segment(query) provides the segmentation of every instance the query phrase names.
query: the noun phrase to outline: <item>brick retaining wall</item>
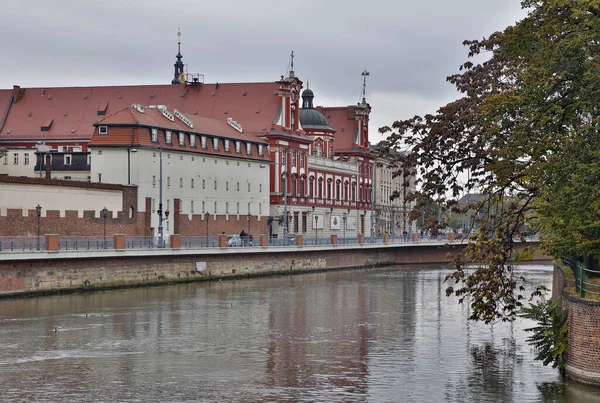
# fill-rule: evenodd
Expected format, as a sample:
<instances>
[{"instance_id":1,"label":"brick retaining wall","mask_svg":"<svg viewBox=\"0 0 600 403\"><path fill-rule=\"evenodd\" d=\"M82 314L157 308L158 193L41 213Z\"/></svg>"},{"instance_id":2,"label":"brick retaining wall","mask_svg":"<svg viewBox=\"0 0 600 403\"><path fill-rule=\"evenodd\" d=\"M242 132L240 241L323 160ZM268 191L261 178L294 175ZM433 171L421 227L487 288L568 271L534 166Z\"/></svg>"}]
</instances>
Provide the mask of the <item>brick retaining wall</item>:
<instances>
[{"instance_id":1,"label":"brick retaining wall","mask_svg":"<svg viewBox=\"0 0 600 403\"><path fill-rule=\"evenodd\" d=\"M563 307L568 310L569 320L569 348L566 369L567 377L583 383L600 386L600 302L589 301L570 294L564 287L565 279L561 268L555 264L553 280L553 297L560 295Z\"/></svg>"}]
</instances>

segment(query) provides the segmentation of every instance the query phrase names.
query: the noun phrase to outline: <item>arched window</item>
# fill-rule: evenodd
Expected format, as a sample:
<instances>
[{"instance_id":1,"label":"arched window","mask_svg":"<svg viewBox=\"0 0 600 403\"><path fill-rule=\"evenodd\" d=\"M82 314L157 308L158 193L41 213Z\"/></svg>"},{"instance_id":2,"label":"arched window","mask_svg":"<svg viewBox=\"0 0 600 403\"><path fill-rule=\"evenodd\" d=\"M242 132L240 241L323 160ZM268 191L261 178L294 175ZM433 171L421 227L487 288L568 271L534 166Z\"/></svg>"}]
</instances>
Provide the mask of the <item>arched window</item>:
<instances>
[{"instance_id":1,"label":"arched window","mask_svg":"<svg viewBox=\"0 0 600 403\"><path fill-rule=\"evenodd\" d=\"M323 151L322 146L320 144L316 144L314 148L314 155L318 157L322 157Z\"/></svg>"},{"instance_id":2,"label":"arched window","mask_svg":"<svg viewBox=\"0 0 600 403\"><path fill-rule=\"evenodd\" d=\"M327 199L330 200L331 200L332 196L332 180L331 178L327 180Z\"/></svg>"},{"instance_id":3,"label":"arched window","mask_svg":"<svg viewBox=\"0 0 600 403\"><path fill-rule=\"evenodd\" d=\"M322 199L323 193L323 179L322 177L318 179L318 198L321 199Z\"/></svg>"},{"instance_id":4,"label":"arched window","mask_svg":"<svg viewBox=\"0 0 600 403\"><path fill-rule=\"evenodd\" d=\"M297 179L298 179L296 174L293 174L292 177L292 184L291 182L292 190L291 188L292 197L296 197L297 195Z\"/></svg>"},{"instance_id":5,"label":"arched window","mask_svg":"<svg viewBox=\"0 0 600 403\"><path fill-rule=\"evenodd\" d=\"M300 179L300 183L299 196L303 197L304 195L305 197L305 192L306 188L305 187L306 177L305 175L301 175Z\"/></svg>"},{"instance_id":6,"label":"arched window","mask_svg":"<svg viewBox=\"0 0 600 403\"><path fill-rule=\"evenodd\" d=\"M349 189L349 185L348 181L345 181L344 184L344 200L348 201L349 194L348 189Z\"/></svg>"},{"instance_id":7,"label":"arched window","mask_svg":"<svg viewBox=\"0 0 600 403\"><path fill-rule=\"evenodd\" d=\"M338 179L336 182L335 195L336 200L340 200L341 194L341 180Z\"/></svg>"},{"instance_id":8,"label":"arched window","mask_svg":"<svg viewBox=\"0 0 600 403\"><path fill-rule=\"evenodd\" d=\"M352 201L356 201L356 182L353 182L352 185Z\"/></svg>"},{"instance_id":9,"label":"arched window","mask_svg":"<svg viewBox=\"0 0 600 403\"><path fill-rule=\"evenodd\" d=\"M309 178L309 191L308 195L311 199L314 195L314 180L315 180L314 176L313 176Z\"/></svg>"}]
</instances>

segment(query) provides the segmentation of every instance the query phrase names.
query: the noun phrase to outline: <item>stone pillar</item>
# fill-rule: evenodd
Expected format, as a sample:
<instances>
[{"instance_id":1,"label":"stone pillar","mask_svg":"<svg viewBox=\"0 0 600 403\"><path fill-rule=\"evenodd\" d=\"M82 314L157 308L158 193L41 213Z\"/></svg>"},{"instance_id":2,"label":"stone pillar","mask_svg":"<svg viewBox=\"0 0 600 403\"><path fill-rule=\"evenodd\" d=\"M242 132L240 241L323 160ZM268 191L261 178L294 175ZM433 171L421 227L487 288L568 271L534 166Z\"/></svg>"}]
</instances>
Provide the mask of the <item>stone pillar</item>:
<instances>
[{"instance_id":1,"label":"stone pillar","mask_svg":"<svg viewBox=\"0 0 600 403\"><path fill-rule=\"evenodd\" d=\"M300 247L303 246L303 235L296 235L296 245Z\"/></svg>"},{"instance_id":2,"label":"stone pillar","mask_svg":"<svg viewBox=\"0 0 600 403\"><path fill-rule=\"evenodd\" d=\"M125 249L125 235L121 234L118 234L114 235L114 248L117 250L121 250Z\"/></svg>"},{"instance_id":3,"label":"stone pillar","mask_svg":"<svg viewBox=\"0 0 600 403\"><path fill-rule=\"evenodd\" d=\"M47 234L46 236L45 234L46 240L46 249L47 251L51 251L58 252L59 248L59 235L57 234Z\"/></svg>"},{"instance_id":4,"label":"stone pillar","mask_svg":"<svg viewBox=\"0 0 600 403\"><path fill-rule=\"evenodd\" d=\"M412 241L415 242L419 242L419 234L417 233L413 233L412 236Z\"/></svg>"},{"instance_id":5,"label":"stone pillar","mask_svg":"<svg viewBox=\"0 0 600 403\"><path fill-rule=\"evenodd\" d=\"M360 245L364 245L364 242L365 238L364 234L360 233L362 234L358 234L358 242Z\"/></svg>"},{"instance_id":6,"label":"stone pillar","mask_svg":"<svg viewBox=\"0 0 600 403\"><path fill-rule=\"evenodd\" d=\"M174 234L170 236L170 244L172 249L180 249L181 245L180 234Z\"/></svg>"},{"instance_id":7,"label":"stone pillar","mask_svg":"<svg viewBox=\"0 0 600 403\"><path fill-rule=\"evenodd\" d=\"M268 235L264 234L261 234L260 237L260 246L263 248L267 248L268 246Z\"/></svg>"},{"instance_id":8,"label":"stone pillar","mask_svg":"<svg viewBox=\"0 0 600 403\"><path fill-rule=\"evenodd\" d=\"M383 237L384 244L389 244L389 234L385 233Z\"/></svg>"},{"instance_id":9,"label":"stone pillar","mask_svg":"<svg viewBox=\"0 0 600 403\"><path fill-rule=\"evenodd\" d=\"M227 235L225 234L220 234L218 240L219 238L219 247L222 248L227 248Z\"/></svg>"},{"instance_id":10,"label":"stone pillar","mask_svg":"<svg viewBox=\"0 0 600 403\"><path fill-rule=\"evenodd\" d=\"M331 237L331 243L333 246L337 246L338 242L337 241L337 236L336 234L332 234Z\"/></svg>"}]
</instances>

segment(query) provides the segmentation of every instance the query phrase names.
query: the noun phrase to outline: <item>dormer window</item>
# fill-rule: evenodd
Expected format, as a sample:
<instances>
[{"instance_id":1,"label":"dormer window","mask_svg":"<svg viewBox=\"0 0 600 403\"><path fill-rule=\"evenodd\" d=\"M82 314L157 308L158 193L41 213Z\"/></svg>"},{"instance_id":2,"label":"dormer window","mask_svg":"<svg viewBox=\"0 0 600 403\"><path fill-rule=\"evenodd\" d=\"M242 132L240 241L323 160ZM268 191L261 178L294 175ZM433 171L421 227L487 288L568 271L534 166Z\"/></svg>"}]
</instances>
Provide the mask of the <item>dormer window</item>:
<instances>
[{"instance_id":1,"label":"dormer window","mask_svg":"<svg viewBox=\"0 0 600 403\"><path fill-rule=\"evenodd\" d=\"M201 136L201 145L203 149L207 149L207 141L206 136Z\"/></svg>"},{"instance_id":2,"label":"dormer window","mask_svg":"<svg viewBox=\"0 0 600 403\"><path fill-rule=\"evenodd\" d=\"M190 134L190 145L192 148L196 148L196 136L194 134Z\"/></svg>"},{"instance_id":3,"label":"dormer window","mask_svg":"<svg viewBox=\"0 0 600 403\"><path fill-rule=\"evenodd\" d=\"M226 139L224 141L224 148L226 152L229 152L230 150L230 140Z\"/></svg>"},{"instance_id":4,"label":"dormer window","mask_svg":"<svg viewBox=\"0 0 600 403\"><path fill-rule=\"evenodd\" d=\"M179 145L182 147L186 146L185 145L185 133L181 132L179 134Z\"/></svg>"},{"instance_id":5,"label":"dormer window","mask_svg":"<svg viewBox=\"0 0 600 403\"><path fill-rule=\"evenodd\" d=\"M103 116L107 113L106 112L108 106L108 102L102 102L98 107L97 112L97 116Z\"/></svg>"},{"instance_id":6,"label":"dormer window","mask_svg":"<svg viewBox=\"0 0 600 403\"><path fill-rule=\"evenodd\" d=\"M264 146L262 145L258 145L258 151L260 156L264 156Z\"/></svg>"},{"instance_id":7,"label":"dormer window","mask_svg":"<svg viewBox=\"0 0 600 403\"><path fill-rule=\"evenodd\" d=\"M98 130L99 135L107 135L108 133L108 127L106 126L100 126L99 125Z\"/></svg>"},{"instance_id":8,"label":"dormer window","mask_svg":"<svg viewBox=\"0 0 600 403\"><path fill-rule=\"evenodd\" d=\"M246 143L246 149L247 155L252 155L251 149L252 145L251 143Z\"/></svg>"},{"instance_id":9,"label":"dormer window","mask_svg":"<svg viewBox=\"0 0 600 403\"><path fill-rule=\"evenodd\" d=\"M168 130L166 130L165 133L165 139L167 144L172 144L172 132Z\"/></svg>"},{"instance_id":10,"label":"dormer window","mask_svg":"<svg viewBox=\"0 0 600 403\"><path fill-rule=\"evenodd\" d=\"M235 145L236 149L236 153L240 154L241 152L241 143L240 141L236 141Z\"/></svg>"},{"instance_id":11,"label":"dormer window","mask_svg":"<svg viewBox=\"0 0 600 403\"><path fill-rule=\"evenodd\" d=\"M158 129L156 128L152 128L151 131L151 141L154 143L158 143Z\"/></svg>"},{"instance_id":12,"label":"dormer window","mask_svg":"<svg viewBox=\"0 0 600 403\"><path fill-rule=\"evenodd\" d=\"M213 138L213 149L216 151L220 150L219 149L219 139L217 138Z\"/></svg>"}]
</instances>

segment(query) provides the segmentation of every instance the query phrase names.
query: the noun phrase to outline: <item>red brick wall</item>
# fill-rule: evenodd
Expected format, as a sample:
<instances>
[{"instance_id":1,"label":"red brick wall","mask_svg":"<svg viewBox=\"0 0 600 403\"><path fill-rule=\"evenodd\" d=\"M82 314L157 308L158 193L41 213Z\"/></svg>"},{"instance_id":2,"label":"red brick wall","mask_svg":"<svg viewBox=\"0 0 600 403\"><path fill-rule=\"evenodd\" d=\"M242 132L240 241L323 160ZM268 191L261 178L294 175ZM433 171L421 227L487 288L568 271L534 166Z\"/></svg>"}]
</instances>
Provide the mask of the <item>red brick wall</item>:
<instances>
[{"instance_id":1,"label":"red brick wall","mask_svg":"<svg viewBox=\"0 0 600 403\"><path fill-rule=\"evenodd\" d=\"M568 377L577 381L594 385L600 385L600 302L586 300L570 294L564 287L565 279L561 268L555 265L553 279L553 297L561 296L563 307L568 310L569 320L569 344L566 371Z\"/></svg>"}]
</instances>

